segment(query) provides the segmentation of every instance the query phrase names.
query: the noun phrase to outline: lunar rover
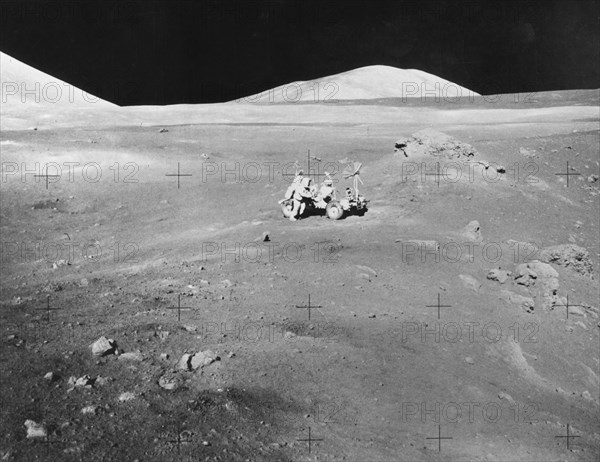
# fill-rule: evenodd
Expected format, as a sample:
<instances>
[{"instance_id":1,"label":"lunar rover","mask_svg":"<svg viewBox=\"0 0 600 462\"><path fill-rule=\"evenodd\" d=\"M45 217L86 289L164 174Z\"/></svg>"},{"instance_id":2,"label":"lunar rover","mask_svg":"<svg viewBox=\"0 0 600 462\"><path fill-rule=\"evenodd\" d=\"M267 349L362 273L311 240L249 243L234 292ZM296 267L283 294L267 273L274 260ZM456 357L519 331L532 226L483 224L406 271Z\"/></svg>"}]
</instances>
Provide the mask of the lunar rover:
<instances>
[{"instance_id":1,"label":"lunar rover","mask_svg":"<svg viewBox=\"0 0 600 462\"><path fill-rule=\"evenodd\" d=\"M363 195L359 194L358 183L364 184L359 176L362 163L355 162L354 164L345 169L342 175L346 179L352 178L354 188L346 188L344 197L340 197L335 188L330 188L332 193L325 195L321 195L322 188L317 188L313 186L311 189L312 197L304 201L300 209L300 216L318 214L325 214L329 219L338 220L344 216L353 215L363 216L367 209L368 202ZM279 201L282 211L284 217L288 218L292 215L293 205L293 199L286 198Z\"/></svg>"}]
</instances>

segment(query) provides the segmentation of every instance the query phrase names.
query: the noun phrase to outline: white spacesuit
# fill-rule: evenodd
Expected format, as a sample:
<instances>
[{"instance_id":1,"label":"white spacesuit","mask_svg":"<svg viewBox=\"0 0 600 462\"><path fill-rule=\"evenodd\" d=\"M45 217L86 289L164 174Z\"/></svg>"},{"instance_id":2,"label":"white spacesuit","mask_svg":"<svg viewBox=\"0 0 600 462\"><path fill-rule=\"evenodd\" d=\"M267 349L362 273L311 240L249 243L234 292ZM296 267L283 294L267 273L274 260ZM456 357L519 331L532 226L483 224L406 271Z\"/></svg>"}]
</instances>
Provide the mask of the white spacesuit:
<instances>
[{"instance_id":1,"label":"white spacesuit","mask_svg":"<svg viewBox=\"0 0 600 462\"><path fill-rule=\"evenodd\" d=\"M312 184L312 180L309 178L303 178L298 182L292 184L295 185L292 196L293 203L293 207L292 212L290 218L291 221L296 221L298 216L303 214L306 205L306 201L312 199L313 195L311 188Z\"/></svg>"},{"instance_id":2,"label":"white spacesuit","mask_svg":"<svg viewBox=\"0 0 600 462\"><path fill-rule=\"evenodd\" d=\"M319 205L319 206L324 208L332 199L334 194L333 181L329 178L327 178L320 187L317 194L316 201Z\"/></svg>"}]
</instances>

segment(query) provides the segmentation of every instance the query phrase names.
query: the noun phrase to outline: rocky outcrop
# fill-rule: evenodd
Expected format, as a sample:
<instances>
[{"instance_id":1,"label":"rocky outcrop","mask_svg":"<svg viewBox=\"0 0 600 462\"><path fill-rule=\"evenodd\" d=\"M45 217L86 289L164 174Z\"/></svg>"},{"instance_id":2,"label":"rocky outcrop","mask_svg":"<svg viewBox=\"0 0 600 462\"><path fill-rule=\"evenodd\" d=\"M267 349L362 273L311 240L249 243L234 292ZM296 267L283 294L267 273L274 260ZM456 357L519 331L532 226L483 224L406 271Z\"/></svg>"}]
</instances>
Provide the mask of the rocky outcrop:
<instances>
[{"instance_id":1,"label":"rocky outcrop","mask_svg":"<svg viewBox=\"0 0 600 462\"><path fill-rule=\"evenodd\" d=\"M424 129L415 133L408 138L399 140L395 143L395 152L409 158L413 157L432 156L448 159L468 159L478 155L477 151L472 146L444 133L431 129Z\"/></svg>"},{"instance_id":2,"label":"rocky outcrop","mask_svg":"<svg viewBox=\"0 0 600 462\"><path fill-rule=\"evenodd\" d=\"M553 263L566 268L569 268L583 275L592 277L593 267L589 258L589 254L586 249L574 244L564 244L562 245L556 245L543 249L540 255L540 259L547 263Z\"/></svg>"}]
</instances>

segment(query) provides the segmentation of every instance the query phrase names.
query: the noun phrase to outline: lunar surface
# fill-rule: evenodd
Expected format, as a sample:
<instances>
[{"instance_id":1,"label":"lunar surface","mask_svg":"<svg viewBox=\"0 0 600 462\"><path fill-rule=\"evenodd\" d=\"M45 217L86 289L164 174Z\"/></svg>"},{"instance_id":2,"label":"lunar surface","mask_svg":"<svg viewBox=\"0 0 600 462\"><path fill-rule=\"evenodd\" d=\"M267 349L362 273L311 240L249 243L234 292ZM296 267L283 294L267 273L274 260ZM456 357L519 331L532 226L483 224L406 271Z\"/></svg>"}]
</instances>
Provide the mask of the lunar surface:
<instances>
[{"instance_id":1,"label":"lunar surface","mask_svg":"<svg viewBox=\"0 0 600 462\"><path fill-rule=\"evenodd\" d=\"M299 82L225 104L121 107L102 101L3 54L1 129L1 383L0 456L1 460L128 461L596 461L599 456L599 313L598 296L599 92L590 90L482 96L425 72L374 66L312 81L320 90L317 100L309 82ZM339 194L356 185L369 202L366 214L347 214L337 221L315 212L293 222L283 217L279 203L299 168L319 184L328 171ZM342 172L360 162L359 181Z\"/></svg>"}]
</instances>

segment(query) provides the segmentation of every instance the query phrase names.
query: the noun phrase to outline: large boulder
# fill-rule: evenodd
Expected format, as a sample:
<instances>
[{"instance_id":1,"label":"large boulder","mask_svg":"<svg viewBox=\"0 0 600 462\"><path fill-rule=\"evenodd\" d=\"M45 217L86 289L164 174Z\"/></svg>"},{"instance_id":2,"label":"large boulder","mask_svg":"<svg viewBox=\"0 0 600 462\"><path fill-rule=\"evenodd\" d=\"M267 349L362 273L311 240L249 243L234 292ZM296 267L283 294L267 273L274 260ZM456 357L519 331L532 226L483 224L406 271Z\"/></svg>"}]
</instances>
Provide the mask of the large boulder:
<instances>
[{"instance_id":1,"label":"large boulder","mask_svg":"<svg viewBox=\"0 0 600 462\"><path fill-rule=\"evenodd\" d=\"M472 220L474 221L469 222L462 231L462 236L466 238L471 242L481 242L483 239L481 232L481 228L479 222L476 220Z\"/></svg>"},{"instance_id":2,"label":"large boulder","mask_svg":"<svg viewBox=\"0 0 600 462\"><path fill-rule=\"evenodd\" d=\"M499 284L504 284L512 274L512 272L511 271L503 270L500 268L497 268L490 270L487 275L487 279L501 283Z\"/></svg>"},{"instance_id":3,"label":"large boulder","mask_svg":"<svg viewBox=\"0 0 600 462\"><path fill-rule=\"evenodd\" d=\"M558 279L559 275L557 271L550 265L533 259L532 261L518 265L515 270L515 281L516 283L527 287L535 285L535 281Z\"/></svg>"},{"instance_id":4,"label":"large boulder","mask_svg":"<svg viewBox=\"0 0 600 462\"><path fill-rule=\"evenodd\" d=\"M115 353L117 347L116 342L112 339L108 339L104 336L102 336L91 345L93 355L98 356L103 356Z\"/></svg>"},{"instance_id":5,"label":"large boulder","mask_svg":"<svg viewBox=\"0 0 600 462\"><path fill-rule=\"evenodd\" d=\"M161 388L168 390L174 390L178 388L181 384L181 378L176 374L171 372L167 373L159 378L158 383Z\"/></svg>"},{"instance_id":6,"label":"large boulder","mask_svg":"<svg viewBox=\"0 0 600 462\"><path fill-rule=\"evenodd\" d=\"M180 359L177 365L177 369L187 371L191 369L191 365L190 363L192 355L185 353Z\"/></svg>"},{"instance_id":7,"label":"large boulder","mask_svg":"<svg viewBox=\"0 0 600 462\"><path fill-rule=\"evenodd\" d=\"M557 279L559 276L558 272L550 265L546 263L541 262L537 260L533 260L527 263L519 265L517 268L525 266L528 270L535 273L538 278L553 278Z\"/></svg>"},{"instance_id":8,"label":"large boulder","mask_svg":"<svg viewBox=\"0 0 600 462\"><path fill-rule=\"evenodd\" d=\"M528 287L530 292L544 309L550 311L555 304L561 304L561 300L558 294L559 285L558 272L550 265L534 259L533 261L517 265L515 269L515 283Z\"/></svg>"},{"instance_id":9,"label":"large boulder","mask_svg":"<svg viewBox=\"0 0 600 462\"><path fill-rule=\"evenodd\" d=\"M27 429L27 438L47 438L48 433L46 428L43 424L37 423L33 420L27 419L24 424Z\"/></svg>"},{"instance_id":10,"label":"large boulder","mask_svg":"<svg viewBox=\"0 0 600 462\"><path fill-rule=\"evenodd\" d=\"M214 362L220 360L219 356L211 350L207 350L203 352L201 351L193 355L191 359L191 369L194 370L209 365Z\"/></svg>"},{"instance_id":11,"label":"large boulder","mask_svg":"<svg viewBox=\"0 0 600 462\"><path fill-rule=\"evenodd\" d=\"M210 350L200 351L194 354L184 354L177 365L177 369L186 371L195 370L199 369L221 359L217 354Z\"/></svg>"}]
</instances>

